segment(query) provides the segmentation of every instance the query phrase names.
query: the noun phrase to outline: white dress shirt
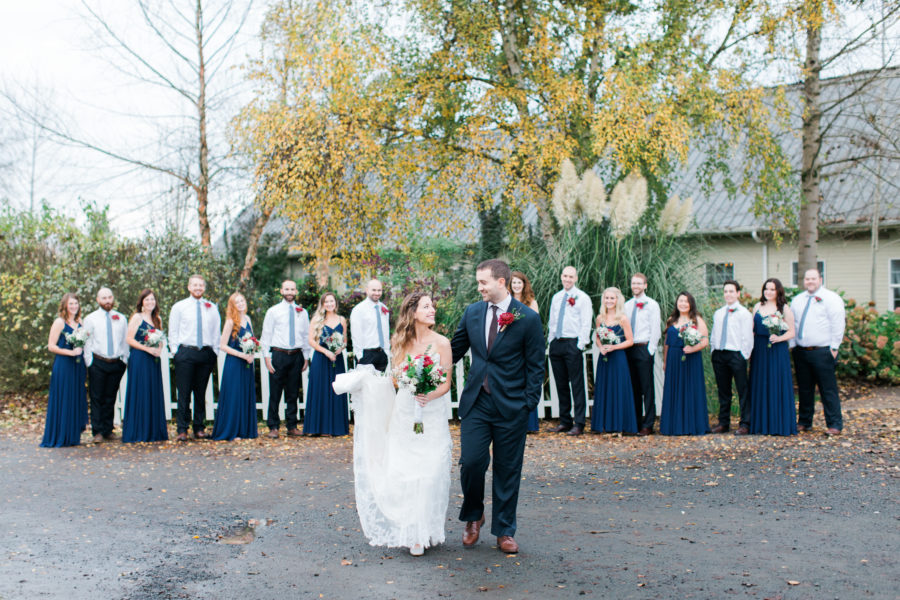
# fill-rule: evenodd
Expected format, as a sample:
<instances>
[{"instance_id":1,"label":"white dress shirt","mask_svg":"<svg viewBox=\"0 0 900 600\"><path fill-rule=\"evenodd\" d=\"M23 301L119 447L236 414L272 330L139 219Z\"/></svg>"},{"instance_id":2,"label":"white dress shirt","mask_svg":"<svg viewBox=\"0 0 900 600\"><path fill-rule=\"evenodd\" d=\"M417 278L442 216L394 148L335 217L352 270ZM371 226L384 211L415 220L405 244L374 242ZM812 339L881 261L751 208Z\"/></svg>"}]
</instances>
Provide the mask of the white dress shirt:
<instances>
[{"instance_id":1,"label":"white dress shirt","mask_svg":"<svg viewBox=\"0 0 900 600\"><path fill-rule=\"evenodd\" d=\"M795 296L791 303L791 309L794 315L796 332L795 338L791 340L791 347L796 345L806 347L826 346L834 350L838 349L843 339L845 327L845 304L839 295L821 286L817 291L812 294L804 292ZM806 311L805 319L802 317Z\"/></svg>"},{"instance_id":2,"label":"white dress shirt","mask_svg":"<svg viewBox=\"0 0 900 600\"><path fill-rule=\"evenodd\" d=\"M493 312L491 308L494 304L489 302L488 304L485 321L485 338L486 346L489 340L492 317L493 317ZM500 315L508 311L512 300L512 296L508 294L505 299L495 305L499 307L497 311L498 329L498 336L499 334L499 319Z\"/></svg>"},{"instance_id":3,"label":"white dress shirt","mask_svg":"<svg viewBox=\"0 0 900 600\"><path fill-rule=\"evenodd\" d=\"M170 312L168 341L171 352L176 354L180 345L197 346L197 304L200 303L201 327L201 338L202 346L209 346L218 355L221 335L221 319L216 305L202 298L198 300L191 296L174 304Z\"/></svg>"},{"instance_id":4,"label":"white dress shirt","mask_svg":"<svg viewBox=\"0 0 900 600\"><path fill-rule=\"evenodd\" d=\"M260 343L264 357L271 357L271 347L289 350L301 349L304 357L309 360L311 353L311 347L308 340L309 330L309 317L307 311L293 302L289 303L284 300L268 309L264 317L262 334L260 338ZM290 319L294 320L294 344L290 343Z\"/></svg>"},{"instance_id":5,"label":"white dress shirt","mask_svg":"<svg viewBox=\"0 0 900 600\"><path fill-rule=\"evenodd\" d=\"M745 359L749 359L753 348L754 339L753 324L753 318L750 312L738 302L720 307L714 314L713 327L709 337L710 346L713 351L722 350L739 351ZM728 315L726 342L724 347L721 346L723 326L726 314Z\"/></svg>"},{"instance_id":6,"label":"white dress shirt","mask_svg":"<svg viewBox=\"0 0 900 600\"><path fill-rule=\"evenodd\" d=\"M653 356L657 350L661 336L661 313L659 305L656 301L642 293L641 295L630 299L624 304L624 311L632 327L633 339L635 344L646 343L649 354ZM630 322L632 314L634 314L634 322ZM643 306L636 307L636 303Z\"/></svg>"},{"instance_id":7,"label":"white dress shirt","mask_svg":"<svg viewBox=\"0 0 900 600\"><path fill-rule=\"evenodd\" d=\"M583 349L590 341L593 317L592 304L588 295L574 286L569 290L561 290L554 295L551 301L549 317L549 328L548 343L553 341L557 336L558 321L561 304L565 296L567 304L565 308L562 327L561 338L576 338L578 348ZM574 305L568 303L571 298L575 299Z\"/></svg>"},{"instance_id":8,"label":"white dress shirt","mask_svg":"<svg viewBox=\"0 0 900 600\"><path fill-rule=\"evenodd\" d=\"M113 360L120 359L127 362L129 351L129 347L126 340L127 336L128 320L124 315L114 310L109 311L109 321L107 321L107 312L101 308L94 311L84 318L83 325L89 334L83 353L86 366L90 366L94 355ZM109 330L108 323L111 324L112 351L110 353L109 342Z\"/></svg>"},{"instance_id":9,"label":"white dress shirt","mask_svg":"<svg viewBox=\"0 0 900 600\"><path fill-rule=\"evenodd\" d=\"M361 358L363 350L382 347L386 354L390 357L390 330L389 315L384 304L380 302L372 302L370 298L366 297L352 309L350 316L350 329L352 348L357 357ZM379 342L378 327L378 320L381 320L383 344Z\"/></svg>"}]
</instances>

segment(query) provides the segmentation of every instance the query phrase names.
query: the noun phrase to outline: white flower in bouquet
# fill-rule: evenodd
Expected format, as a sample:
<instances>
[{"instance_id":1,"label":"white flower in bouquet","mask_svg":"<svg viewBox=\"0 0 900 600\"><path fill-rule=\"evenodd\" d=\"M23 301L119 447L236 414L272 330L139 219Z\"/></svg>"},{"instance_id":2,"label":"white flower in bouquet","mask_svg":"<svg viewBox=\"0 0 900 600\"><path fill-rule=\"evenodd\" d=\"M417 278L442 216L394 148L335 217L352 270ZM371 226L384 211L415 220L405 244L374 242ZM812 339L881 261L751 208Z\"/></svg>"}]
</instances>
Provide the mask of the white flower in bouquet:
<instances>
[{"instance_id":1,"label":"white flower in bouquet","mask_svg":"<svg viewBox=\"0 0 900 600\"><path fill-rule=\"evenodd\" d=\"M696 346L702 341L703 337L699 330L693 322L688 322L679 329L678 335L683 341L685 346ZM686 355L683 354L681 358L682 361L686 360Z\"/></svg>"},{"instance_id":2,"label":"white flower in bouquet","mask_svg":"<svg viewBox=\"0 0 900 600\"><path fill-rule=\"evenodd\" d=\"M323 345L331 352L336 354L337 352L345 347L345 343L344 336L339 332L335 331L323 339ZM335 368L335 361L332 361L332 367Z\"/></svg>"},{"instance_id":3,"label":"white flower in bouquet","mask_svg":"<svg viewBox=\"0 0 900 600\"><path fill-rule=\"evenodd\" d=\"M149 328L144 332L143 344L152 348L162 347L165 343L166 339L164 332L160 329L153 328Z\"/></svg>"},{"instance_id":4,"label":"white flower in bouquet","mask_svg":"<svg viewBox=\"0 0 900 600\"><path fill-rule=\"evenodd\" d=\"M762 324L766 327L770 334L776 335L780 335L789 329L784 319L783 314L779 311L777 311L762 318ZM772 344L770 340L767 347L771 348Z\"/></svg>"},{"instance_id":5,"label":"white flower in bouquet","mask_svg":"<svg viewBox=\"0 0 900 600\"><path fill-rule=\"evenodd\" d=\"M446 381L447 373L428 353L431 348L430 344L424 353L416 356L407 355L400 365L393 370L398 386L409 391L412 395L427 394L434 390ZM414 406L414 420L413 429L416 434L422 434L424 430L422 414L422 407L416 402Z\"/></svg>"},{"instance_id":6,"label":"white flower in bouquet","mask_svg":"<svg viewBox=\"0 0 900 600\"><path fill-rule=\"evenodd\" d=\"M242 352L253 355L261 351L261 346L260 341L248 331L241 338L239 342ZM252 367L251 363L247 363L246 366L248 369Z\"/></svg>"},{"instance_id":7,"label":"white flower in bouquet","mask_svg":"<svg viewBox=\"0 0 900 600\"><path fill-rule=\"evenodd\" d=\"M612 328L601 326L597 328L597 336L602 345L614 345L619 343L619 338ZM607 363L608 357L603 355L603 361Z\"/></svg>"},{"instance_id":8,"label":"white flower in bouquet","mask_svg":"<svg viewBox=\"0 0 900 600\"><path fill-rule=\"evenodd\" d=\"M70 333L66 333L65 336L66 342L74 348L83 348L91 334L83 327L79 327ZM80 357L76 357L76 363L80 363Z\"/></svg>"}]
</instances>

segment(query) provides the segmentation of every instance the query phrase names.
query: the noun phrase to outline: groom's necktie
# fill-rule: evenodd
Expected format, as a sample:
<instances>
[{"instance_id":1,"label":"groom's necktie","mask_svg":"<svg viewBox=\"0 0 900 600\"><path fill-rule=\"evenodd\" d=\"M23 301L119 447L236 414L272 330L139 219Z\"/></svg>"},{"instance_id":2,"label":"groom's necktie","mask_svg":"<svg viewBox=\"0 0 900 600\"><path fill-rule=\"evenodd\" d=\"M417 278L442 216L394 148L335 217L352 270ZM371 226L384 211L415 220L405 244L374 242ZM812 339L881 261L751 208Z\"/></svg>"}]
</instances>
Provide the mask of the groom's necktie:
<instances>
[{"instance_id":1,"label":"groom's necktie","mask_svg":"<svg viewBox=\"0 0 900 600\"><path fill-rule=\"evenodd\" d=\"M635 300L631 314L630 321L632 331L633 336L635 332L636 316L638 308L638 302Z\"/></svg>"},{"instance_id":2,"label":"groom's necktie","mask_svg":"<svg viewBox=\"0 0 900 600\"><path fill-rule=\"evenodd\" d=\"M557 326L556 329L555 336L557 339L562 337L563 329L563 324L566 307L568 300L568 293L564 293L558 314Z\"/></svg>"},{"instance_id":3,"label":"groom's necktie","mask_svg":"<svg viewBox=\"0 0 900 600\"><path fill-rule=\"evenodd\" d=\"M806 317L811 304L814 298L810 295L801 317L797 335L798 340L803 337L803 331Z\"/></svg>"},{"instance_id":4,"label":"groom's necktie","mask_svg":"<svg viewBox=\"0 0 900 600\"><path fill-rule=\"evenodd\" d=\"M383 349L385 345L384 340L384 335L381 314L380 307L378 303L376 303L374 309L375 307L375 312L379 345L379 347Z\"/></svg>"},{"instance_id":5,"label":"groom's necktie","mask_svg":"<svg viewBox=\"0 0 900 600\"><path fill-rule=\"evenodd\" d=\"M728 331L727 329L729 317L733 309L726 308L726 312L723 320L721 337L719 347L720 350L725 350L728 336Z\"/></svg>"},{"instance_id":6,"label":"groom's necktie","mask_svg":"<svg viewBox=\"0 0 900 600\"><path fill-rule=\"evenodd\" d=\"M199 299L196 304L196 324L197 347L203 349L202 326L202 321L201 304Z\"/></svg>"},{"instance_id":7,"label":"groom's necktie","mask_svg":"<svg viewBox=\"0 0 900 600\"><path fill-rule=\"evenodd\" d=\"M498 331L497 311L499 307L495 304L490 307L492 311L491 320L488 334L487 347L488 354L489 353L496 338ZM486 393L490 393L488 378L486 372L482 387Z\"/></svg>"},{"instance_id":8,"label":"groom's necktie","mask_svg":"<svg viewBox=\"0 0 900 600\"><path fill-rule=\"evenodd\" d=\"M112 322L110 312L106 310L107 341L107 358L114 358L113 338L112 331Z\"/></svg>"}]
</instances>

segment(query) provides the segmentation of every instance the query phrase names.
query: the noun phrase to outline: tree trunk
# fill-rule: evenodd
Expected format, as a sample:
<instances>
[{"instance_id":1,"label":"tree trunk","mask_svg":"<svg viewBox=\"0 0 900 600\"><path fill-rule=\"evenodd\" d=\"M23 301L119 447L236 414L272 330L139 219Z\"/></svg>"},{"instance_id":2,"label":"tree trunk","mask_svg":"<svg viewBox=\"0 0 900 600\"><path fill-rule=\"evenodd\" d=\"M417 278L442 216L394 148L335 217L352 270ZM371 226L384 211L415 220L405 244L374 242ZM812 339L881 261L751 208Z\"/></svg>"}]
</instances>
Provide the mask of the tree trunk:
<instances>
[{"instance_id":1,"label":"tree trunk","mask_svg":"<svg viewBox=\"0 0 900 600\"><path fill-rule=\"evenodd\" d=\"M266 226L273 212L273 208L269 207L262 207L260 212L250 232L248 239L248 246L245 256L244 265L240 274L239 287L241 291L245 290L250 277L251 271L257 260L258 248L259 241Z\"/></svg>"},{"instance_id":2,"label":"tree trunk","mask_svg":"<svg viewBox=\"0 0 900 600\"><path fill-rule=\"evenodd\" d=\"M325 289L328 285L330 274L330 257L321 256L317 256L315 260L315 276L319 289Z\"/></svg>"},{"instance_id":3,"label":"tree trunk","mask_svg":"<svg viewBox=\"0 0 900 600\"><path fill-rule=\"evenodd\" d=\"M198 56L198 93L197 104L199 127L199 167L200 171L196 189L197 197L198 221L200 232L201 244L208 252L211 247L211 239L208 215L209 171L208 156L206 89L205 65L203 37L202 0L197 0L196 6L195 27Z\"/></svg>"},{"instance_id":4,"label":"tree trunk","mask_svg":"<svg viewBox=\"0 0 900 600\"><path fill-rule=\"evenodd\" d=\"M819 184L819 153L821 145L820 123L822 115L820 103L821 85L820 81L821 65L819 60L821 45L822 4L818 2L809 2L808 6L806 40L806 56L803 89L804 108L802 130L802 169L801 173L802 195L798 226L799 230L798 281L802 281L802 275L806 270L817 268L818 223L822 200Z\"/></svg>"}]
</instances>

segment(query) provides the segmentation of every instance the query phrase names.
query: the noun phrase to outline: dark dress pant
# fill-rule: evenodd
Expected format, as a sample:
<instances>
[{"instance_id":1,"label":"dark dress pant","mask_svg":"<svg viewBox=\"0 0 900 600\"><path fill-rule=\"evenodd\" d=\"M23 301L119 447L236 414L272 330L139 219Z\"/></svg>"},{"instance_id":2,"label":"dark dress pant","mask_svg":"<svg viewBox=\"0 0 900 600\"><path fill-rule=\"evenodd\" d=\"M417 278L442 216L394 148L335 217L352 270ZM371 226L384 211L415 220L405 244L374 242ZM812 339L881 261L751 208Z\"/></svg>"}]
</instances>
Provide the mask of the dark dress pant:
<instances>
[{"instance_id":1,"label":"dark dress pant","mask_svg":"<svg viewBox=\"0 0 900 600\"><path fill-rule=\"evenodd\" d=\"M649 352L647 344L633 346L625 350L630 374L638 429L648 429L652 431L655 424L656 415L654 371L654 358Z\"/></svg>"},{"instance_id":2,"label":"dark dress pant","mask_svg":"<svg viewBox=\"0 0 900 600\"><path fill-rule=\"evenodd\" d=\"M715 376L717 386L719 405L718 424L730 429L732 394L732 381L737 390L740 410L740 427L750 428L750 411L748 391L748 378L747 361L740 352L727 350L714 350L711 355L711 361Z\"/></svg>"},{"instance_id":3,"label":"dark dress pant","mask_svg":"<svg viewBox=\"0 0 900 600\"><path fill-rule=\"evenodd\" d=\"M210 346L205 346L201 349L180 345L174 359L174 373L176 381L177 399L177 433L187 433L190 424L194 432L203 431L205 427L206 405L205 401L209 378L216 366L216 355ZM192 420L191 399L193 394L193 418Z\"/></svg>"},{"instance_id":4,"label":"dark dress pant","mask_svg":"<svg viewBox=\"0 0 900 600\"><path fill-rule=\"evenodd\" d=\"M107 362L94 356L91 365L88 369L89 381L90 410L92 435L108 436L112 434L114 423L114 409L119 386L126 369L125 363L121 360Z\"/></svg>"},{"instance_id":5,"label":"dark dress pant","mask_svg":"<svg viewBox=\"0 0 900 600\"><path fill-rule=\"evenodd\" d=\"M372 349L364 349L362 354L357 363L358 365L371 364L377 371L384 372L388 364L388 356L382 348L374 348Z\"/></svg>"},{"instance_id":6,"label":"dark dress pant","mask_svg":"<svg viewBox=\"0 0 900 600\"><path fill-rule=\"evenodd\" d=\"M577 348L577 340L573 338L556 338L549 345L549 356L559 400L560 420L561 425L571 428L573 424L572 407L572 402L574 399L574 425L583 428L585 424L586 408L586 402L584 386L584 369L582 352Z\"/></svg>"},{"instance_id":7,"label":"dark dress pant","mask_svg":"<svg viewBox=\"0 0 900 600\"><path fill-rule=\"evenodd\" d=\"M285 416L286 426L288 431L296 429L298 425L298 400L300 391L302 371L305 359L301 350L291 354L272 349L271 360L275 373L269 373L269 396L268 413L266 423L269 429L278 431L280 425L279 408L281 397L283 392L285 401Z\"/></svg>"},{"instance_id":8,"label":"dark dress pant","mask_svg":"<svg viewBox=\"0 0 900 600\"><path fill-rule=\"evenodd\" d=\"M835 372L836 360L828 347L809 349L796 347L792 350L798 390L798 424L808 428L812 426L815 406L815 388L818 387L827 427L842 430L843 426L840 397Z\"/></svg>"},{"instance_id":9,"label":"dark dress pant","mask_svg":"<svg viewBox=\"0 0 900 600\"><path fill-rule=\"evenodd\" d=\"M491 533L496 536L514 536L516 531L516 515L527 430L528 411L525 405L513 420L508 420L498 411L490 395L482 389L471 410L461 422L460 439L461 450L460 463L460 479L464 497L459 516L460 521L478 521L484 513L485 475L493 454Z\"/></svg>"}]
</instances>

